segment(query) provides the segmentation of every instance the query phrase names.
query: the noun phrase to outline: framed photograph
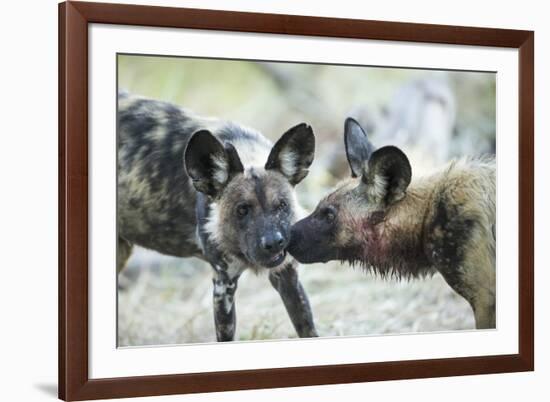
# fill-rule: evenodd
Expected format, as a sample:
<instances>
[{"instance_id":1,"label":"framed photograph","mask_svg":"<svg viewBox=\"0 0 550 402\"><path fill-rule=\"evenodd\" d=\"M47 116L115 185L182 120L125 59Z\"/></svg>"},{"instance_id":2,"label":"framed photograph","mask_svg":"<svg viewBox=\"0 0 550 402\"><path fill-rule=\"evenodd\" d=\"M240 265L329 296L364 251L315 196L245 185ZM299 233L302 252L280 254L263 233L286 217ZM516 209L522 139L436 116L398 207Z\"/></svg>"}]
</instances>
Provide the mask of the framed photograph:
<instances>
[{"instance_id":1,"label":"framed photograph","mask_svg":"<svg viewBox=\"0 0 550 402\"><path fill-rule=\"evenodd\" d=\"M533 259L534 32L526 31L69 1L59 5L59 398L69 400L129 397L525 371L534 370Z\"/></svg>"}]
</instances>

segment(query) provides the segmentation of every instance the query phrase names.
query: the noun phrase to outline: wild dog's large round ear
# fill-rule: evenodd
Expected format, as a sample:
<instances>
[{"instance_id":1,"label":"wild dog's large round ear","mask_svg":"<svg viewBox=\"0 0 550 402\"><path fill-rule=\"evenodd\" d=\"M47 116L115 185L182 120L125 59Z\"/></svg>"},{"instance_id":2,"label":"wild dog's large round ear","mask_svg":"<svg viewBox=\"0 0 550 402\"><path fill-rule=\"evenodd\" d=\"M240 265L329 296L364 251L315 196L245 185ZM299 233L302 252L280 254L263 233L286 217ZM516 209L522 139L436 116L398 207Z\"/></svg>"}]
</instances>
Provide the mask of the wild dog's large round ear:
<instances>
[{"instance_id":1,"label":"wild dog's large round ear","mask_svg":"<svg viewBox=\"0 0 550 402\"><path fill-rule=\"evenodd\" d=\"M271 151L265 166L265 170L277 170L285 176L292 185L296 185L308 175L308 169L314 160L315 144L315 138L311 127L304 122L286 131L281 138L276 142Z\"/></svg>"},{"instance_id":2,"label":"wild dog's large round ear","mask_svg":"<svg viewBox=\"0 0 550 402\"><path fill-rule=\"evenodd\" d=\"M344 130L344 136L346 153L347 159L351 169L352 177L357 177L361 176L365 162L368 161L374 150L374 146L369 142L367 135L358 122L349 116L345 121Z\"/></svg>"},{"instance_id":3,"label":"wild dog's large round ear","mask_svg":"<svg viewBox=\"0 0 550 402\"><path fill-rule=\"evenodd\" d=\"M411 181L412 175L412 171L410 163L405 153L395 146L385 146L373 152L368 162L367 167L363 173L362 180L364 184L369 198L374 202L385 203L385 205L389 205L403 198Z\"/></svg>"},{"instance_id":4,"label":"wild dog's large round ear","mask_svg":"<svg viewBox=\"0 0 550 402\"><path fill-rule=\"evenodd\" d=\"M196 190L212 197L216 197L236 174L244 171L243 167L236 150L231 144L223 145L212 133L207 130L201 130L194 133L188 143L184 155L184 161L186 170L188 175L191 179Z\"/></svg>"}]
</instances>

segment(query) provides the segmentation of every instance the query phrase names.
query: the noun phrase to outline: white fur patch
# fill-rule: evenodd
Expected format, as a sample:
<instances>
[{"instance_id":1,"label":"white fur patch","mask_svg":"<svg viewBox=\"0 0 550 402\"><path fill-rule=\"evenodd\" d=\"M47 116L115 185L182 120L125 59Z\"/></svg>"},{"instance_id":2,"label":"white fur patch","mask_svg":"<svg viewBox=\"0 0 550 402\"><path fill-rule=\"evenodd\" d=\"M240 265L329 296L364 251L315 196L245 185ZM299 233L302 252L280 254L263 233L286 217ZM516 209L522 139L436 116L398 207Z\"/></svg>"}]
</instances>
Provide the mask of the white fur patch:
<instances>
[{"instance_id":1,"label":"white fur patch","mask_svg":"<svg viewBox=\"0 0 550 402\"><path fill-rule=\"evenodd\" d=\"M227 160L223 158L213 155L211 159L215 167L214 170L214 180L221 184L225 184L228 179L228 174L229 168Z\"/></svg>"},{"instance_id":2,"label":"white fur patch","mask_svg":"<svg viewBox=\"0 0 550 402\"><path fill-rule=\"evenodd\" d=\"M279 153L281 171L284 175L288 177L292 177L296 172L296 163L298 158L297 154L290 150L284 149Z\"/></svg>"},{"instance_id":3,"label":"white fur patch","mask_svg":"<svg viewBox=\"0 0 550 402\"><path fill-rule=\"evenodd\" d=\"M255 167L257 168L264 167L267 161L269 154L270 149L268 144L259 144L250 142L246 140L238 141L231 142L236 149L240 159L242 163L245 168Z\"/></svg>"},{"instance_id":4,"label":"white fur patch","mask_svg":"<svg viewBox=\"0 0 550 402\"><path fill-rule=\"evenodd\" d=\"M379 200L383 199L386 195L387 182L386 178L380 175L374 175L374 179L369 189L369 193L376 199Z\"/></svg>"},{"instance_id":5,"label":"white fur patch","mask_svg":"<svg viewBox=\"0 0 550 402\"><path fill-rule=\"evenodd\" d=\"M163 140L166 135L166 131L163 125L159 124L156 128L152 130L147 133L147 138L152 141L159 141Z\"/></svg>"},{"instance_id":6,"label":"white fur patch","mask_svg":"<svg viewBox=\"0 0 550 402\"><path fill-rule=\"evenodd\" d=\"M230 313L234 303L234 297L232 294L228 294L228 292L232 292L236 286L236 283L233 282L229 283L221 281L214 281L214 296L215 302L222 304L224 310L226 314Z\"/></svg>"},{"instance_id":7,"label":"white fur patch","mask_svg":"<svg viewBox=\"0 0 550 402\"><path fill-rule=\"evenodd\" d=\"M221 233L220 232L220 212L219 207L217 203L211 203L210 206L210 212L205 225L204 228L210 239L214 244L219 244L221 240L220 237Z\"/></svg>"}]
</instances>

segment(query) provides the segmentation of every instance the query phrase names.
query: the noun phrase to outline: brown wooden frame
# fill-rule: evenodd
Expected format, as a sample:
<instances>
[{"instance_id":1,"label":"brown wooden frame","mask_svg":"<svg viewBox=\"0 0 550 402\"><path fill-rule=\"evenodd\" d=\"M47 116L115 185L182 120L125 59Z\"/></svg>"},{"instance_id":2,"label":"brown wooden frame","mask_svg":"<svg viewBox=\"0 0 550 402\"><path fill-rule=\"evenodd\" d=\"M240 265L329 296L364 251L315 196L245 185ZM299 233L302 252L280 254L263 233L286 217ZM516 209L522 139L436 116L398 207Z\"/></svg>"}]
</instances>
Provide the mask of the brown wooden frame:
<instances>
[{"instance_id":1,"label":"brown wooden frame","mask_svg":"<svg viewBox=\"0 0 550 402\"><path fill-rule=\"evenodd\" d=\"M75 400L204 392L344 383L524 371L532 371L534 367L534 274L533 267L534 215L534 32L527 31L342 19L145 6L75 2L59 4L59 398L66 400ZM519 262L519 354L507 355L304 367L98 379L89 379L88 367L88 28L89 23L117 24L316 36L519 48Z\"/></svg>"}]
</instances>

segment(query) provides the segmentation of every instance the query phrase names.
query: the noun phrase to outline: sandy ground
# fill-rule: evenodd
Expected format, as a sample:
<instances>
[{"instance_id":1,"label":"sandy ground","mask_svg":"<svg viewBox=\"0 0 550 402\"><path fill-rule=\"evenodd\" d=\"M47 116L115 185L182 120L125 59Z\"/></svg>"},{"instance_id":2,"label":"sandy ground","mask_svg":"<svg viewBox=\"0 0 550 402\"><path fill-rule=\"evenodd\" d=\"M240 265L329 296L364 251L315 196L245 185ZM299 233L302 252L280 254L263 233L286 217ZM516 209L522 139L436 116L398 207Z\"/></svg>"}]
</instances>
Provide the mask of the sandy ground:
<instances>
[{"instance_id":1,"label":"sandy ground","mask_svg":"<svg viewBox=\"0 0 550 402\"><path fill-rule=\"evenodd\" d=\"M408 281L385 280L338 263L306 265L300 268L300 277L309 297L320 336L349 336L459 330L474 328L473 314L468 304L451 290L439 274L430 278ZM177 259L138 249L131 258L128 266L119 277L118 314L118 346L164 345L215 341L212 306L212 287L210 266L196 259ZM236 299L238 340L284 339L297 337L279 297L271 286L266 275L245 272L240 279Z\"/></svg>"}]
</instances>

